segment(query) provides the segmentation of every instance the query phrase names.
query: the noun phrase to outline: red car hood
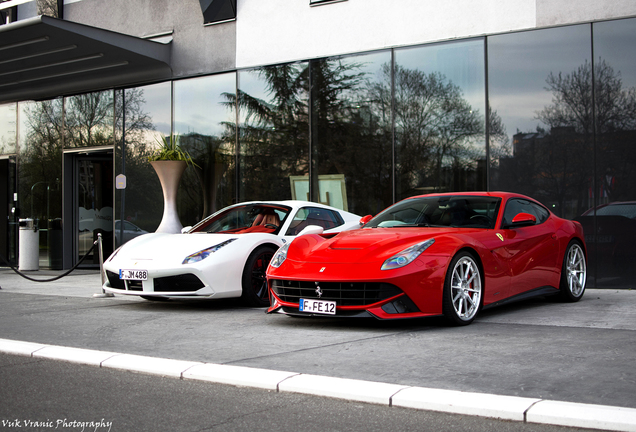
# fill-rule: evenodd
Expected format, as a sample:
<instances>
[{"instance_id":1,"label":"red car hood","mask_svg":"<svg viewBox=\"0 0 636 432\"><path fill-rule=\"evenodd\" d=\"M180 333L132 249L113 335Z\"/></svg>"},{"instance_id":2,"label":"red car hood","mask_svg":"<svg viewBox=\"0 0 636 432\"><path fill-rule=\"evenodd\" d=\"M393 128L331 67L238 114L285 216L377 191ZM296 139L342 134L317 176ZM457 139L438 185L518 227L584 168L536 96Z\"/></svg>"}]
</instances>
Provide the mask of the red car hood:
<instances>
[{"instance_id":1,"label":"red car hood","mask_svg":"<svg viewBox=\"0 0 636 432\"><path fill-rule=\"evenodd\" d=\"M424 228L405 228L401 229L393 228L368 228L341 233L334 237L326 240L319 236L311 235L299 237L291 243L287 256L289 260L308 262L355 263L362 262L383 261L414 244L421 242L444 233L448 233L449 229Z\"/></svg>"}]
</instances>

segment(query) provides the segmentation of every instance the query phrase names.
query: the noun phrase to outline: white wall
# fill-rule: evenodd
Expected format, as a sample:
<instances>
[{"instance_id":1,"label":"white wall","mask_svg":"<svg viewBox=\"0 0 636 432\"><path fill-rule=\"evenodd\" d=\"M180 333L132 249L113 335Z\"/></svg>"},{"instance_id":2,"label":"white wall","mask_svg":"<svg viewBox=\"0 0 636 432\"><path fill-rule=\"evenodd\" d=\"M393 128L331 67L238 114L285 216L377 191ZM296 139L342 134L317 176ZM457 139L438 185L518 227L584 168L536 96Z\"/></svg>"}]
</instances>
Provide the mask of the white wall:
<instances>
[{"instance_id":1,"label":"white wall","mask_svg":"<svg viewBox=\"0 0 636 432\"><path fill-rule=\"evenodd\" d=\"M529 29L636 16L636 0L382 0L349 0L310 8L308 0L238 0L236 66L240 68L335 55L361 52L379 49Z\"/></svg>"},{"instance_id":2,"label":"white wall","mask_svg":"<svg viewBox=\"0 0 636 432\"><path fill-rule=\"evenodd\" d=\"M351 0L319 6L309 7L309 0L238 0L237 24L237 67L241 68L332 55L350 53L457 38L536 27L536 0Z\"/></svg>"}]
</instances>

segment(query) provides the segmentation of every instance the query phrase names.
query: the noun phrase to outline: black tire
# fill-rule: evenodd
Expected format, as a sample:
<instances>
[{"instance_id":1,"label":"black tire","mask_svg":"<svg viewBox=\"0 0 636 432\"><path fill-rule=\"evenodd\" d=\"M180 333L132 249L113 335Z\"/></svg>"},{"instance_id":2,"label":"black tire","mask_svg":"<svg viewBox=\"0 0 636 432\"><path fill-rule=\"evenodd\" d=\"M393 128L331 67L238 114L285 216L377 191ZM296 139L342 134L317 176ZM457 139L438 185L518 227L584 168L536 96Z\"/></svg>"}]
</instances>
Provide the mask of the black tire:
<instances>
[{"instance_id":1,"label":"black tire","mask_svg":"<svg viewBox=\"0 0 636 432\"><path fill-rule=\"evenodd\" d=\"M561 293L561 297L564 301L571 302L576 302L580 300L585 292L586 276L586 257L582 246L580 242L576 240L572 240L569 244L564 255L562 267L560 284L559 288Z\"/></svg>"},{"instance_id":2,"label":"black tire","mask_svg":"<svg viewBox=\"0 0 636 432\"><path fill-rule=\"evenodd\" d=\"M241 299L245 304L255 307L264 307L269 306L269 297L266 278L266 271L270 261L276 251L273 247L267 246L260 246L251 253L247 260L243 271L242 280L242 292Z\"/></svg>"},{"instance_id":3,"label":"black tire","mask_svg":"<svg viewBox=\"0 0 636 432\"><path fill-rule=\"evenodd\" d=\"M443 314L450 323L454 325L467 325L472 322L482 307L483 297L481 270L476 260L473 255L467 252L459 252L451 261L446 276L443 291L443 300L442 304Z\"/></svg>"}]
</instances>

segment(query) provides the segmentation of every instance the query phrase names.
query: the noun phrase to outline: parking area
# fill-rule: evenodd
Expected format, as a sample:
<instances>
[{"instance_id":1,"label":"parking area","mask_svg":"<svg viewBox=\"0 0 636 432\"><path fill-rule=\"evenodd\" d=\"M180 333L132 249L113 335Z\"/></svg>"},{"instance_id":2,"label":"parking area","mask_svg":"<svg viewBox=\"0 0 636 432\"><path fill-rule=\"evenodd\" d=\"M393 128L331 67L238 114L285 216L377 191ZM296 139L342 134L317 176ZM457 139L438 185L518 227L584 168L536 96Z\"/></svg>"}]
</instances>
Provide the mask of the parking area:
<instances>
[{"instance_id":1,"label":"parking area","mask_svg":"<svg viewBox=\"0 0 636 432\"><path fill-rule=\"evenodd\" d=\"M589 289L579 303L567 304L548 298L539 298L485 311L468 327L450 327L439 318L388 322L375 320L311 319L265 314L264 309L243 307L238 302L205 300L154 302L125 297L95 298L93 294L100 293L99 273L87 271L75 273L58 281L39 284L25 280L3 268L0 272L0 338L14 340L190 361L250 367L393 384L622 407L636 408L636 373L633 368L636 358L636 291ZM37 277L46 278L51 272L38 272Z\"/></svg>"}]
</instances>

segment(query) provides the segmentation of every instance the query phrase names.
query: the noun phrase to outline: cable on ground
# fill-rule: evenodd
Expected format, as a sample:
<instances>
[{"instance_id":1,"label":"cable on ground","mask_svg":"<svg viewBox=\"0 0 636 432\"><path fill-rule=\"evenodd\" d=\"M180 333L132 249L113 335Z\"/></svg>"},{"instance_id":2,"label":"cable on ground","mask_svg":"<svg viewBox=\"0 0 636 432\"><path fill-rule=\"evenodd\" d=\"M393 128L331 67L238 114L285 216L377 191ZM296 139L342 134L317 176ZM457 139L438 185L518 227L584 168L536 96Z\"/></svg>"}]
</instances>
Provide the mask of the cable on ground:
<instances>
[{"instance_id":1,"label":"cable on ground","mask_svg":"<svg viewBox=\"0 0 636 432\"><path fill-rule=\"evenodd\" d=\"M36 279L29 276L21 272L16 268L10 264L6 258L0 254L0 260L4 262L8 266L16 273L26 279L36 282L51 282L62 278L66 276L76 269L82 263L95 248L99 240L96 240L91 248L87 252L79 261L76 265L64 273L53 278L47 279Z\"/></svg>"}]
</instances>

